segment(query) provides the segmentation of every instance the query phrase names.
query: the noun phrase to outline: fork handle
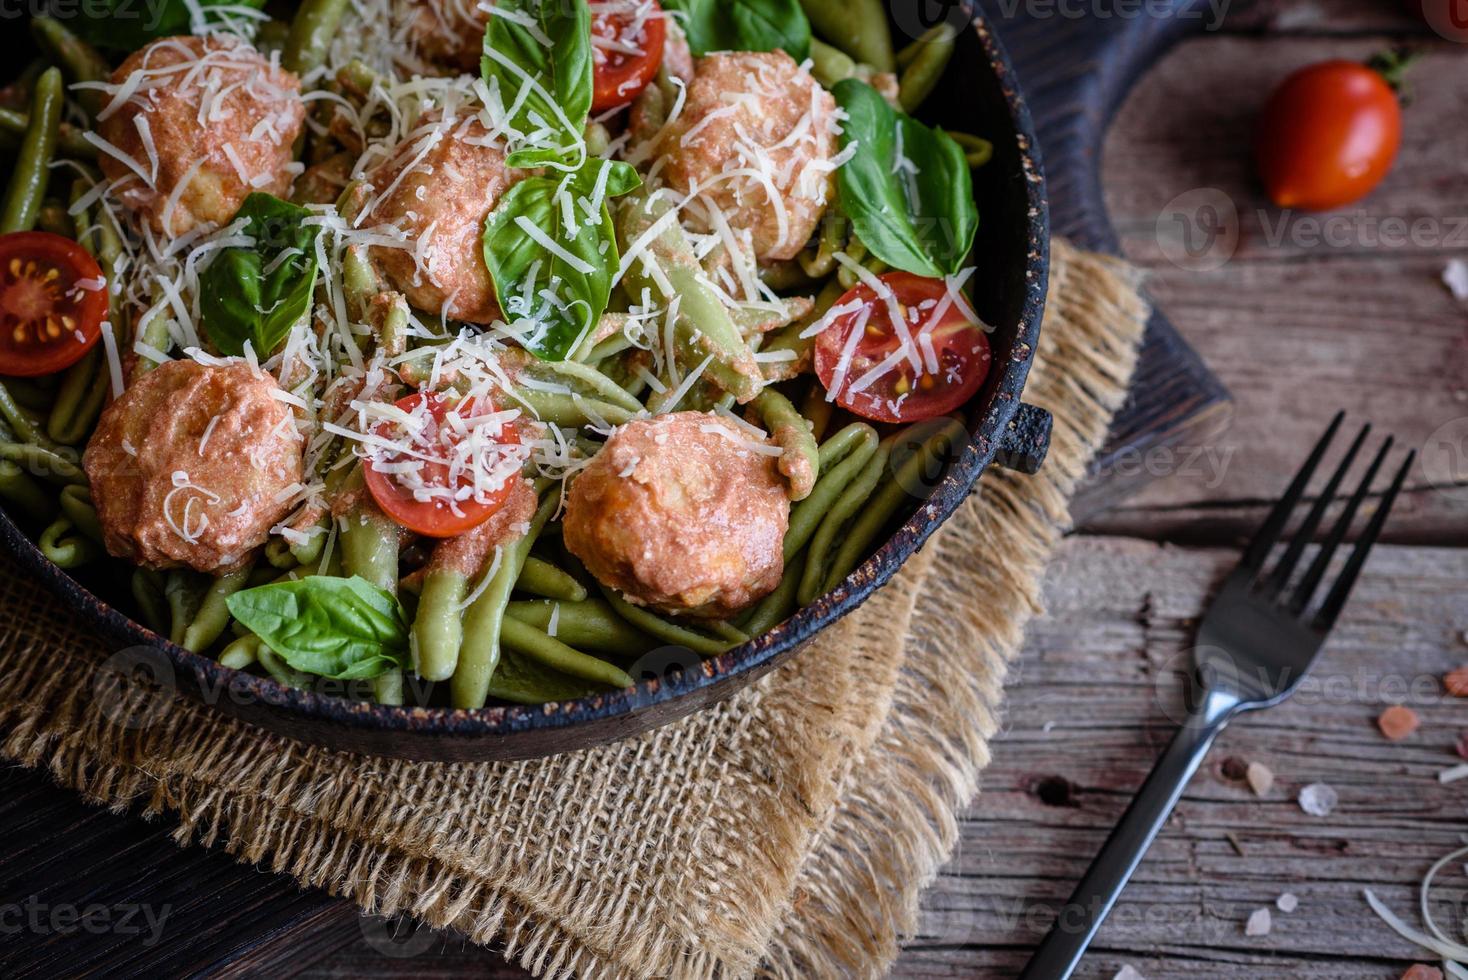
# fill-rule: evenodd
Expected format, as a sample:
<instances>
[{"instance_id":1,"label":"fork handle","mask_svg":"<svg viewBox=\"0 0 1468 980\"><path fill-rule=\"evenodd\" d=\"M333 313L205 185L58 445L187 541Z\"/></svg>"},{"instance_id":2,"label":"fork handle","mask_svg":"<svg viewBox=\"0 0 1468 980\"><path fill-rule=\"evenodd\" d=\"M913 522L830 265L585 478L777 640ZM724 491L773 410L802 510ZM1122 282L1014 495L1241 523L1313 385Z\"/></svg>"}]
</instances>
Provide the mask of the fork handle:
<instances>
[{"instance_id":1,"label":"fork handle","mask_svg":"<svg viewBox=\"0 0 1468 980\"><path fill-rule=\"evenodd\" d=\"M1210 691L1172 740L1067 903L1059 911L1054 925L1021 975L1019 980L1066 980L1076 968L1086 950L1220 732L1239 708L1238 698Z\"/></svg>"}]
</instances>

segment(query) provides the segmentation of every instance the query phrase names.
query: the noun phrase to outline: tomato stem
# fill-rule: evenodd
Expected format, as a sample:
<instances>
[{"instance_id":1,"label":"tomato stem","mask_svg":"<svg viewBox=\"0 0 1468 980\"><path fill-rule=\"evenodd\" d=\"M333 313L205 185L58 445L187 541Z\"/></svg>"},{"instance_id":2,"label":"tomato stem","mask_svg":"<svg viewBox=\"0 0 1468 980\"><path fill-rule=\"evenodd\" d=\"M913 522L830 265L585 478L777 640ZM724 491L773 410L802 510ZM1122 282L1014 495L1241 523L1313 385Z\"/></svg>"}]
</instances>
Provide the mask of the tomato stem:
<instances>
[{"instance_id":1,"label":"tomato stem","mask_svg":"<svg viewBox=\"0 0 1468 980\"><path fill-rule=\"evenodd\" d=\"M1366 62L1366 66L1377 72L1398 95L1403 104L1410 102L1411 92L1406 75L1411 66L1420 59L1421 54L1406 47L1398 47L1378 53Z\"/></svg>"}]
</instances>

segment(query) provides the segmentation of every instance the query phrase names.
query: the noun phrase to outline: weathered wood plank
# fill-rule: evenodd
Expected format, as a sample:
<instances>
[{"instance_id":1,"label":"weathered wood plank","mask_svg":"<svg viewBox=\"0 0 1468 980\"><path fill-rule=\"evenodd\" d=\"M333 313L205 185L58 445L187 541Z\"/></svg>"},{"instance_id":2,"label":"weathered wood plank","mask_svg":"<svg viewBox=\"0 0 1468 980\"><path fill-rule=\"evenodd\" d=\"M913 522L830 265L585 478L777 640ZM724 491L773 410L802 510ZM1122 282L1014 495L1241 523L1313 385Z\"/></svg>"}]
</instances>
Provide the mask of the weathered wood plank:
<instances>
[{"instance_id":1,"label":"weathered wood plank","mask_svg":"<svg viewBox=\"0 0 1468 980\"><path fill-rule=\"evenodd\" d=\"M231 975L229 964L247 960L264 975L287 978L303 963L299 952L281 938L317 934L341 915L341 903L319 893L303 891L282 877L241 869L234 859L220 851L179 850L168 837L169 827L111 814L53 786L45 776L12 767L0 768L0 825L7 832L0 860L0 975L17 978L74 975L146 976ZM313 947L314 955L328 955L335 947L322 940Z\"/></svg>"},{"instance_id":2,"label":"weathered wood plank","mask_svg":"<svg viewBox=\"0 0 1468 980\"><path fill-rule=\"evenodd\" d=\"M1042 5L1019 5L1001 0L988 0L981 5L1001 35L1021 78L1043 151L1053 231L1084 247L1115 252L1117 243L1108 222L1096 163L1112 111L1153 57L1185 33L1201 29L1211 18L1206 0L1173 0L1174 15L1136 8L1116 16L1081 17ZM1172 444L1190 444L1213 439L1230 417L1229 394L1163 315L1152 318L1138 358L1137 378L1100 454L1106 477L1088 484L1078 495L1074 512L1088 517L1129 498L1151 478L1146 473L1125 471L1114 464L1134 453L1153 454Z\"/></svg>"},{"instance_id":3,"label":"weathered wood plank","mask_svg":"<svg viewBox=\"0 0 1468 980\"><path fill-rule=\"evenodd\" d=\"M1126 961L1150 978L1215 977L1395 977L1417 954L1370 914L1359 891L1368 885L1409 920L1415 917L1415 883L1435 859L1460 846L1468 824L1464 788L1437 784L1436 772L1459 761L1451 748L1468 721L1468 703L1444 698L1436 678L1467 661L1468 554L1460 550L1387 548L1378 551L1310 686L1285 706L1241 720L1225 734L1103 930L1084 977L1109 977ZM1238 558L1235 552L1174 548L1127 540L1078 538L1067 542L1047 588L1048 615L1035 625L1010 692L1007 726L977 804L964 822L961 849L925 899L924 933L901 961L899 976L1010 975L1042 934L1172 733L1179 688L1172 671L1189 642L1209 592ZM1388 743L1373 726L1377 713L1394 700L1407 700L1423 717L1422 731L1401 744ZM1278 775L1274 790L1262 801L1222 771L1228 757L1265 762ZM1275 910L1273 934L1255 940L1242 934L1248 915L1289 890L1301 905L1290 915ZM1319 780L1336 788L1342 800L1330 818L1309 817L1294 801L1300 787ZM1467 891L1462 874L1445 879L1460 909Z\"/></svg>"},{"instance_id":4,"label":"weathered wood plank","mask_svg":"<svg viewBox=\"0 0 1468 980\"><path fill-rule=\"evenodd\" d=\"M1089 525L1097 531L1226 540L1249 532L1336 409L1346 408L1419 449L1444 426L1468 416L1468 307L1452 298L1440 280L1448 257L1468 255L1468 141L1460 116L1468 93L1460 44L1427 44L1399 165L1380 190L1361 205L1341 211L1328 227L1316 216L1295 215L1284 224L1254 183L1249 155L1251 121L1271 86L1296 66L1329 57L1365 58L1392 39L1208 37L1183 44L1143 80L1121 111L1108 138L1104 163L1108 203L1127 256L1152 271L1151 291L1161 307L1236 396L1236 420L1225 436L1182 447L1183 452L1123 460L1163 477L1122 508ZM1157 235L1159 218L1179 194L1210 187L1238 211L1239 251L1226 265L1213 271L1179 268L1167 260ZM1388 537L1403 542L1468 544L1468 488L1447 483L1441 470L1418 467ZM1409 232L1400 246L1379 244L1379 235L1399 226Z\"/></svg>"}]
</instances>

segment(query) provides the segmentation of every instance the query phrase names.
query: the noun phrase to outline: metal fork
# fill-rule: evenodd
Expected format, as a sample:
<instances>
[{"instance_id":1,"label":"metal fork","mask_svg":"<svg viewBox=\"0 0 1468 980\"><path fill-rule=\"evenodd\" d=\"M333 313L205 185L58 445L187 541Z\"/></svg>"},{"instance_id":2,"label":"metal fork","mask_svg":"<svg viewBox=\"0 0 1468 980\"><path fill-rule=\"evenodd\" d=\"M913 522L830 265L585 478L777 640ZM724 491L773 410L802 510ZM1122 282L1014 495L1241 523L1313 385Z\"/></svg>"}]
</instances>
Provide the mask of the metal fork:
<instances>
[{"instance_id":1,"label":"metal fork","mask_svg":"<svg viewBox=\"0 0 1468 980\"><path fill-rule=\"evenodd\" d=\"M1409 454L1322 603L1312 608L1312 601L1394 444L1388 437L1302 578L1292 584L1299 562L1371 431L1365 425L1272 570L1265 566L1344 420L1344 412L1337 415L1211 605L1199 630L1189 716L1153 770L1022 974L1020 980L1066 980L1072 973L1217 736L1237 714L1281 704L1298 688L1339 616L1401 490L1416 454Z\"/></svg>"}]
</instances>

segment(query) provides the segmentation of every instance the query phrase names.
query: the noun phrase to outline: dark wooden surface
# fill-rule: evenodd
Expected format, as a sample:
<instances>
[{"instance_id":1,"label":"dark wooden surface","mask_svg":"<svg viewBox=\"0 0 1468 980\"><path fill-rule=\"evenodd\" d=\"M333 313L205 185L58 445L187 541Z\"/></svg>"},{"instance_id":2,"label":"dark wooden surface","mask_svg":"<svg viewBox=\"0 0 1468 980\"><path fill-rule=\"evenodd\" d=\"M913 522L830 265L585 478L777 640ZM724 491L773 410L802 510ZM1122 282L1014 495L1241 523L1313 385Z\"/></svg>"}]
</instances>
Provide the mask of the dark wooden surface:
<instances>
[{"instance_id":1,"label":"dark wooden surface","mask_svg":"<svg viewBox=\"0 0 1468 980\"><path fill-rule=\"evenodd\" d=\"M4 844L0 851L0 976L49 978L82 974L167 977L231 971L231 965L248 962L250 969L279 975L302 964L295 941L345 919L340 903L286 885L281 877L242 868L224 852L201 849L179 850L162 826L112 814L59 789L34 772L8 767L0 771L0 821Z\"/></svg>"},{"instance_id":2,"label":"dark wooden surface","mask_svg":"<svg viewBox=\"0 0 1468 980\"><path fill-rule=\"evenodd\" d=\"M1035 119L1045 165L1054 232L1088 248L1117 253L1121 246L1107 209L1098 162L1111 118L1134 84L1164 50L1199 29L1206 4L1200 0L1171 0L1177 15L1159 18L1103 16L1062 18L1044 15L1048 7L987 0L983 4L1015 63ZM1168 447L1201 444L1225 430L1233 414L1229 392L1180 335L1163 310L1149 324L1128 404L1115 422L1109 443L1096 460L1097 477L1076 498L1072 512L1081 520L1102 513L1134 495L1154 479L1145 469L1126 465L1128 460L1165 451ZM1095 11L1104 14L1112 5L1100 4Z\"/></svg>"},{"instance_id":3,"label":"dark wooden surface","mask_svg":"<svg viewBox=\"0 0 1468 980\"><path fill-rule=\"evenodd\" d=\"M1408 36L1430 42L1394 2L1291 0L1231 8L1225 30L1204 34L1165 56L1127 100L1105 146L1076 145L1099 177L1123 252L1149 270L1160 307L1238 398L1238 422L1225 434L1201 427L1172 439L1180 454L1142 453L1138 464L1115 463L1152 481L1131 501L1095 517L1067 544L1046 588L1051 614L1034 629L1012 685L1006 735L996 744L983 795L963 817L960 849L924 901L924 926L896 966L899 977L1012 976L1047 924L1046 908L1066 895L1169 735L1170 661L1188 646L1198 610L1331 411L1348 406L1418 447L1440 424L1468 414L1468 308L1452 302L1437 277L1459 246L1327 249L1265 240L1245 154L1249 119L1267 86L1309 59L1366 53ZM1108 980L1126 963L1150 978L1397 978L1416 955L1373 917L1359 895L1366 885L1412 920L1415 881L1468 830L1463 784L1439 786L1434 773L1457 762L1451 747L1468 724L1465 702L1444 700L1431 679L1468 660L1468 494L1419 474L1342 630L1324 656L1321 694L1246 720L1226 734L1104 931L1081 976ZM520 976L491 951L357 917L350 907L198 849L177 850L162 827L88 808L32 774L5 772L0 786L0 823L11 846L0 853L0 911L34 893L54 903L150 901L174 906L161 943L140 952L136 938L0 934L0 974L55 975L63 947L98 974L167 976L224 964L237 975L344 977ZM1455 216L1468 203L1468 47L1429 43L1408 117L1408 145L1398 171L1362 208L1368 216ZM1173 267L1160 253L1154 227L1167 201L1195 187L1220 187L1238 204L1246 231L1239 255L1224 268L1203 274ZM1385 743L1372 724L1384 704L1406 697L1424 717L1424 729L1403 744ZM1265 762L1277 773L1277 788L1262 801L1222 772L1228 757ZM1329 818L1308 818L1294 801L1300 787L1319 780L1337 787L1343 802ZM1094 67L1058 46L1026 73L1031 87ZM1297 913L1277 913L1270 937L1246 938L1242 922L1287 890L1301 897ZM1040 51L1079 27L1051 16L1030 38ZM1105 98L1085 89L1073 99L1075 118L1104 118ZM1175 374L1148 375L1144 394ZM1461 913L1463 876L1450 880ZM1013 26L1004 34L1017 49L1025 43Z\"/></svg>"}]
</instances>

